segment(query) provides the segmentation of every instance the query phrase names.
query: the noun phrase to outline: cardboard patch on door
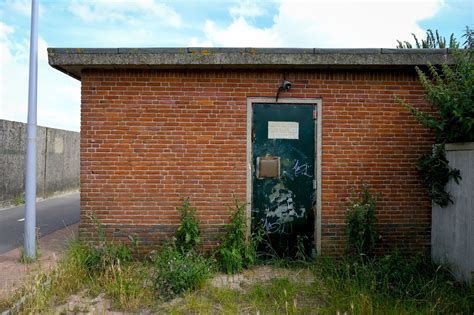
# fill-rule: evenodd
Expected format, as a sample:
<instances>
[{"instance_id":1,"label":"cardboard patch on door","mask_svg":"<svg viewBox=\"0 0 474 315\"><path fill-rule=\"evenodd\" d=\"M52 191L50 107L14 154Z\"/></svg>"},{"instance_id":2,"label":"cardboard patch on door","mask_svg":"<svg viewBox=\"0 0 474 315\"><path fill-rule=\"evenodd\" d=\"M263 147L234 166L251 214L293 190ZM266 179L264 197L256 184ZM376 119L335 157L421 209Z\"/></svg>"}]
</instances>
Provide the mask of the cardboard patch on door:
<instances>
[{"instance_id":1,"label":"cardboard patch on door","mask_svg":"<svg viewBox=\"0 0 474 315\"><path fill-rule=\"evenodd\" d=\"M268 139L299 139L299 122L277 121L268 121Z\"/></svg>"}]
</instances>

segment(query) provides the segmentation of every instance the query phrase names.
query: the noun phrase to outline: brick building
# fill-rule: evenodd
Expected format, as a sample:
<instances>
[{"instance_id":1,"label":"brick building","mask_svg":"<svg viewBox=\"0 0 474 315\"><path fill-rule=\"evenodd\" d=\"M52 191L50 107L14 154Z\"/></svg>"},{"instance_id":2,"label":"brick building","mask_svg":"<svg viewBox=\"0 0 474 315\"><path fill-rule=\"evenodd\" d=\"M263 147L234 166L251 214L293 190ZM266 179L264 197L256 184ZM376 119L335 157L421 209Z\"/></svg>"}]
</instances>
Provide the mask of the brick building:
<instances>
[{"instance_id":1,"label":"brick building","mask_svg":"<svg viewBox=\"0 0 474 315\"><path fill-rule=\"evenodd\" d=\"M222 227L228 220L228 208L234 194L241 202L248 202L248 222L261 224L271 235L276 247L293 247L297 235L304 236L307 247L323 254L338 254L344 250L345 207L351 192L363 183L368 184L372 192L380 194L377 211L381 248L394 247L426 251L430 245L431 204L416 173L415 164L418 157L430 150L433 140L431 133L420 125L395 99L398 95L422 110L430 111L414 69L414 65L439 64L448 61L448 50L335 49L61 49L49 48L48 52L50 65L82 82L81 118L81 213L80 234L82 238L94 238L94 228L87 216L93 210L110 235L120 237L136 233L144 245L153 245L169 238L180 220L176 208L181 203L180 198L189 197L201 223L204 245L208 247L215 245Z\"/></svg>"}]
</instances>

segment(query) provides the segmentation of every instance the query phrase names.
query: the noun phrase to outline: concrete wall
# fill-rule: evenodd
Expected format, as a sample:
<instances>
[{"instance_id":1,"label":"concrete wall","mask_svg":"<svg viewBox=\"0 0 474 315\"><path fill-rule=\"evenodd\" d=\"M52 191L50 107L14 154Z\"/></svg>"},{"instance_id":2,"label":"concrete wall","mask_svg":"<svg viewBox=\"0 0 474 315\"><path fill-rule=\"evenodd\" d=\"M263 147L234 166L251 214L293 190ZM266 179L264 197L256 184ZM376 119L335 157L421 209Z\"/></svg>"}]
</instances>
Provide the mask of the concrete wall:
<instances>
[{"instance_id":1,"label":"concrete wall","mask_svg":"<svg viewBox=\"0 0 474 315\"><path fill-rule=\"evenodd\" d=\"M80 134L76 132L43 127L37 127L37 198L46 198L59 193L75 190L79 188L79 148ZM15 197L24 193L26 137L26 124L12 121L0 120L0 207L4 207L12 204Z\"/></svg>"},{"instance_id":2,"label":"concrete wall","mask_svg":"<svg viewBox=\"0 0 474 315\"><path fill-rule=\"evenodd\" d=\"M444 208L434 205L432 215L432 257L436 261L450 265L457 278L467 281L472 281L472 273L474 273L474 160L474 142L463 144L450 144L446 146L447 152L447 158L451 167L459 169L461 173L462 179L459 185L451 181L447 186L448 191L453 195L455 203Z\"/></svg>"}]
</instances>

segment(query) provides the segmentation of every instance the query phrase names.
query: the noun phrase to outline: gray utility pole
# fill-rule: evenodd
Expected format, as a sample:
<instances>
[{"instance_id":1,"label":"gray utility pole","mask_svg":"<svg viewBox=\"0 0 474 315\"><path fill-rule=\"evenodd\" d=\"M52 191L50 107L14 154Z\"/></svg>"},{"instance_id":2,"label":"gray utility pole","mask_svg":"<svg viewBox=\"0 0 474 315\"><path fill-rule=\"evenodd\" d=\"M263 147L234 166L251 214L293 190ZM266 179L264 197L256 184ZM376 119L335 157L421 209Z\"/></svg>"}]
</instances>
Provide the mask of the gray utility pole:
<instances>
[{"instance_id":1,"label":"gray utility pole","mask_svg":"<svg viewBox=\"0 0 474 315\"><path fill-rule=\"evenodd\" d=\"M29 73L28 108L27 135L26 162L25 197L25 216L24 247L26 257L36 259L36 156L37 110L37 80L38 58L38 4L37 0L32 0L31 21L30 46Z\"/></svg>"}]
</instances>

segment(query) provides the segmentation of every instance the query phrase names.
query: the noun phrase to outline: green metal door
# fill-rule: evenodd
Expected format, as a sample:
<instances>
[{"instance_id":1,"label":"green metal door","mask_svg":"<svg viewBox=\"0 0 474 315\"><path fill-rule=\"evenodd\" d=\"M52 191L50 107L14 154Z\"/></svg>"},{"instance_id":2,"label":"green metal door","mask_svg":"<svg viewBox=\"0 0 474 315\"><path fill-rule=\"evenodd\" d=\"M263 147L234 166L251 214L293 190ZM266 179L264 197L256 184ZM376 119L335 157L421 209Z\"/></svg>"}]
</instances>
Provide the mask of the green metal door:
<instances>
[{"instance_id":1,"label":"green metal door","mask_svg":"<svg viewBox=\"0 0 474 315\"><path fill-rule=\"evenodd\" d=\"M252 140L252 228L263 227L266 235L266 240L260 249L279 256L294 256L297 250L297 244L303 245L307 254L312 254L314 236L314 209L316 198L314 182L315 178L315 106L298 104L267 104L253 103Z\"/></svg>"}]
</instances>

